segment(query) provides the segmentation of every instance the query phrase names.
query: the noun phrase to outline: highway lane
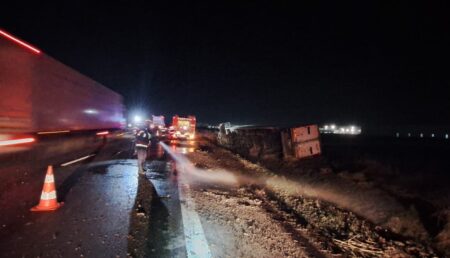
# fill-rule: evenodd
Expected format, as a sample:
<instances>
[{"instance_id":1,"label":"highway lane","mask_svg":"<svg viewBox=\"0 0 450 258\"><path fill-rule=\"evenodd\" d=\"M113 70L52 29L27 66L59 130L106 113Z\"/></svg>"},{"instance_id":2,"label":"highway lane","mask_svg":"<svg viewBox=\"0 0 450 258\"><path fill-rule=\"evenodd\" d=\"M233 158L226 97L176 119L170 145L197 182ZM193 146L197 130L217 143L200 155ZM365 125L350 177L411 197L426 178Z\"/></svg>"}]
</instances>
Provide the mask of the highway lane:
<instances>
[{"instance_id":1,"label":"highway lane","mask_svg":"<svg viewBox=\"0 0 450 258\"><path fill-rule=\"evenodd\" d=\"M88 170L104 162L112 162L108 167L113 171L117 170L117 166L123 167L122 162L127 162L129 173L134 173L134 161L124 159L131 157L133 151L130 137L122 137L110 136L108 140L100 139L96 141L86 141L87 144L74 144L70 141L59 140L43 141L24 151L16 153L10 158L1 157L0 175L1 181L0 203L2 210L0 217L0 252L4 254L8 252L10 257L20 256L21 251L30 252L34 250L38 256L41 251L45 253L50 250L42 251L39 242L49 236L51 240L61 234L62 229L56 229L51 233L52 223L56 226L58 220L69 221L81 216L82 212L77 212L83 209L96 206L85 202L79 202L80 198L76 198L75 192L82 190L80 194L84 194L86 189L99 191L96 196L107 193L101 191L101 183L89 186L83 186L82 182L84 177L88 176L92 177L95 173ZM41 214L32 213L28 210L38 203L46 170L47 165L54 165L56 186L59 201L65 201L66 205L55 213ZM54 142L59 142L64 148L53 146ZM76 137L75 141L82 141L86 137ZM53 152L51 148L63 150L60 152ZM34 232L31 236L30 232Z\"/></svg>"},{"instance_id":2,"label":"highway lane","mask_svg":"<svg viewBox=\"0 0 450 258\"><path fill-rule=\"evenodd\" d=\"M150 231L149 235L150 255L156 257L212 257L199 215L196 210L195 201L192 197L189 183L187 181L184 169L180 165L179 160L173 157L193 152L196 148L193 144L165 146L169 152L160 147L165 144L159 144L156 149L156 153L163 153L161 160L155 160L151 154L151 161L147 163L147 169L146 178L151 181L154 186L158 198L154 198L154 202L151 209L150 222Z\"/></svg>"},{"instance_id":3,"label":"highway lane","mask_svg":"<svg viewBox=\"0 0 450 258\"><path fill-rule=\"evenodd\" d=\"M179 194L177 186L177 175L172 172L166 161L154 160L147 163L148 171L146 175L146 179L151 181L159 198L153 199L151 209L149 229L150 229L149 236L149 249L152 256L157 257L186 257L185 240L183 233L183 228Z\"/></svg>"},{"instance_id":4,"label":"highway lane","mask_svg":"<svg viewBox=\"0 0 450 258\"><path fill-rule=\"evenodd\" d=\"M182 207L180 200L178 181L179 174L174 170L174 163L159 144L153 143L149 153L146 176L138 176L132 140L132 136L117 138L112 138L88 148L70 150L50 157L46 156L45 143L36 146L19 155L29 158L19 161L15 159L2 163L1 172L4 179L0 202L4 210L0 218L0 253L9 257L75 257L86 256L105 257L126 256L179 257L198 257L192 252L188 255L186 247L186 234L183 226ZM54 166L58 200L65 203L58 211L47 213L33 213L29 211L39 200L46 168L50 164ZM131 244L134 232L147 234L142 239L147 243L137 245L141 250L132 249L135 245ZM193 146L173 146L173 152L185 153L195 150ZM151 207L140 207L141 200L137 200L140 195L150 199ZM143 226L133 222L145 213ZM148 191L152 187L154 192ZM142 184L147 185L141 189Z\"/></svg>"}]
</instances>

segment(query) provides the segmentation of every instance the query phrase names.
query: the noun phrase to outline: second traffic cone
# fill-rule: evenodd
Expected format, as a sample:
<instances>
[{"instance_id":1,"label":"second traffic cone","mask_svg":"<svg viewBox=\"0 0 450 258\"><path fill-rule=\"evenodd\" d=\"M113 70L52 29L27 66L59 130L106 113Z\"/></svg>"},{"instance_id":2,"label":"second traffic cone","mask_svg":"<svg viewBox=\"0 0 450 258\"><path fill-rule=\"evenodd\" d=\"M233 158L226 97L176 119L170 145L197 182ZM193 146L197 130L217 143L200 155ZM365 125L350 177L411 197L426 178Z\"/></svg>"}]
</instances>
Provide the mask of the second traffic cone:
<instances>
[{"instance_id":1,"label":"second traffic cone","mask_svg":"<svg viewBox=\"0 0 450 258\"><path fill-rule=\"evenodd\" d=\"M48 166L43 188L39 204L31 209L31 211L52 211L57 209L64 203L58 203L57 200L56 190L55 185L53 172L53 168L52 166Z\"/></svg>"}]
</instances>

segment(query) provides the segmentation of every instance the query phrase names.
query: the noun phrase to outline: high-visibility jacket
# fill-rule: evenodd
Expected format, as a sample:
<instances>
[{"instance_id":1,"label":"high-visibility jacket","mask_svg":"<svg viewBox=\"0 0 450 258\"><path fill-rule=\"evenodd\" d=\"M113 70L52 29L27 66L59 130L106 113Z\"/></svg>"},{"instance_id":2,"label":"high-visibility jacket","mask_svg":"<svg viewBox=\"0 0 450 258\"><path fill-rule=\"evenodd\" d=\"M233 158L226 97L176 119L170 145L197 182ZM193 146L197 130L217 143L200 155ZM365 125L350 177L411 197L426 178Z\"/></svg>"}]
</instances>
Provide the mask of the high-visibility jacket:
<instances>
[{"instance_id":1,"label":"high-visibility jacket","mask_svg":"<svg viewBox=\"0 0 450 258\"><path fill-rule=\"evenodd\" d=\"M150 141L151 138L151 134L146 130L139 130L136 135L136 148L148 148Z\"/></svg>"}]
</instances>

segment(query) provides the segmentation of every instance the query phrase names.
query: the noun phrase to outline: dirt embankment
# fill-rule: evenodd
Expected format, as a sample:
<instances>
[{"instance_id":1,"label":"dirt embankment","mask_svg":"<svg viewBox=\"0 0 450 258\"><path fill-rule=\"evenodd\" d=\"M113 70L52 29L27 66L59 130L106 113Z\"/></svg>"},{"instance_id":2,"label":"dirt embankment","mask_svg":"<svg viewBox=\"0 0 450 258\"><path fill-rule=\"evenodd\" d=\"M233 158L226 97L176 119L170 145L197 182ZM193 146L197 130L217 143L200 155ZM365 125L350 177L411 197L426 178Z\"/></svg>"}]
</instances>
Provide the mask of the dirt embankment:
<instances>
[{"instance_id":1,"label":"dirt embankment","mask_svg":"<svg viewBox=\"0 0 450 258\"><path fill-rule=\"evenodd\" d=\"M282 224L290 222L294 230L284 227L285 232L292 237L300 235L291 233L299 227L308 233L308 239L314 239L315 250L322 250L329 254L338 254L354 256L379 257L409 257L413 256L426 257L437 256L426 236L425 231L414 213L398 204L396 200L376 189L369 190L354 183L349 183L334 174L326 167L321 169L315 164L305 164L301 166L304 170L301 176L289 173L289 168L299 167L300 164L287 163L277 171L252 163L222 148L216 146L208 141L201 141L200 150L188 156L191 161L209 173L215 173L215 170L228 171L236 176L241 184L241 195L254 201L268 204L263 206L273 220L273 217ZM365 212L370 215L367 219L360 215ZM404 237L409 234L414 234L419 237ZM399 228L400 233L392 230L395 226ZM357 198L347 198L353 195ZM245 228L244 233L249 231Z\"/></svg>"},{"instance_id":2,"label":"dirt embankment","mask_svg":"<svg viewBox=\"0 0 450 258\"><path fill-rule=\"evenodd\" d=\"M204 218L203 225L207 234L216 236L209 241L214 257L324 257L328 252L322 248L318 242L312 241L312 238L306 237L304 231L301 227L297 227L294 221L286 221L280 224L280 220L285 220L280 216L277 217L275 211L272 213L267 212L267 203L257 198L245 188L230 190L221 190L208 188L201 191L193 191L193 195L196 201L198 213ZM290 227L289 231L286 230L286 226Z\"/></svg>"}]
</instances>

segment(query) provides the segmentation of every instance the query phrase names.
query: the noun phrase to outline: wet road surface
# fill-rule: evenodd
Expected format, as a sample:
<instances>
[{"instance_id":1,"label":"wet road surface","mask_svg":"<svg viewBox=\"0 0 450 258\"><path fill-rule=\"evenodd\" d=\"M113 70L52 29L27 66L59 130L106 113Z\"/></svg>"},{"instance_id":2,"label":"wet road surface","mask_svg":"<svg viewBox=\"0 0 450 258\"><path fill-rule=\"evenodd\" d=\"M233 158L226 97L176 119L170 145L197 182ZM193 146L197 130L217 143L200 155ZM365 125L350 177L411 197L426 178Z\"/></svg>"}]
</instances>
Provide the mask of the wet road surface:
<instances>
[{"instance_id":1,"label":"wet road surface","mask_svg":"<svg viewBox=\"0 0 450 258\"><path fill-rule=\"evenodd\" d=\"M185 241L183 233L183 226L181 216L181 210L178 189L177 175L171 172L170 164L165 161L152 161L147 163L147 167L148 171L145 177L152 182L159 197L154 199L151 209L150 234L149 244L151 252L155 257L186 257Z\"/></svg>"},{"instance_id":2,"label":"wet road surface","mask_svg":"<svg viewBox=\"0 0 450 258\"><path fill-rule=\"evenodd\" d=\"M150 160L147 164L146 178L151 181L155 188L157 197L153 199L150 217L150 229L149 236L150 255L154 257L211 257L211 256L198 215L195 210L195 206L194 202L190 196L189 186L185 181L183 177L183 171L175 166L173 158L158 145L150 153ZM190 146L189 147L172 145L170 150L179 155L185 153L194 151L194 147Z\"/></svg>"},{"instance_id":3,"label":"wet road surface","mask_svg":"<svg viewBox=\"0 0 450 258\"><path fill-rule=\"evenodd\" d=\"M189 245L196 237L190 237L183 226L182 205L179 192L179 174L175 172L173 163L160 145L154 144L150 151L146 166L148 170L145 176L139 176L137 172L137 164L134 158L132 145L127 138L125 143L107 144L98 152L91 156L79 153L72 164L66 157L53 158L52 164L68 164L64 166L55 166L55 174L58 200L64 202L63 206L55 212L41 213L33 213L28 210L38 202L48 159L32 164L25 162L0 169L4 173L12 171L20 174L9 180L12 184L2 190L0 201L5 210L0 217L0 252L2 257L126 257L130 255L129 244L132 217L135 211L134 209L139 180L148 180L153 186L157 195L152 197L149 217L149 229L147 238L148 252L144 256L157 257L198 257L202 252L193 252ZM193 151L193 147L173 147L174 151L182 153ZM77 161L80 155L87 158ZM40 151L34 150L33 156ZM183 198L183 203L187 201Z\"/></svg>"},{"instance_id":4,"label":"wet road surface","mask_svg":"<svg viewBox=\"0 0 450 258\"><path fill-rule=\"evenodd\" d=\"M73 173L82 171L83 175L78 178L76 183L63 198L64 204L58 211L47 213L35 213L25 214L27 221L24 225L16 226L16 230L6 239L2 239L0 250L5 257L76 257L85 256L90 257L97 256L111 257L118 256L125 257L127 248L127 242L129 214L134 203L137 181L135 160L114 160L116 161L92 163L79 169Z\"/></svg>"}]
</instances>

